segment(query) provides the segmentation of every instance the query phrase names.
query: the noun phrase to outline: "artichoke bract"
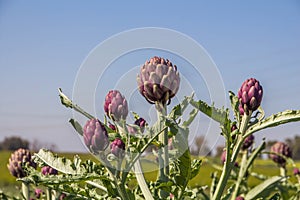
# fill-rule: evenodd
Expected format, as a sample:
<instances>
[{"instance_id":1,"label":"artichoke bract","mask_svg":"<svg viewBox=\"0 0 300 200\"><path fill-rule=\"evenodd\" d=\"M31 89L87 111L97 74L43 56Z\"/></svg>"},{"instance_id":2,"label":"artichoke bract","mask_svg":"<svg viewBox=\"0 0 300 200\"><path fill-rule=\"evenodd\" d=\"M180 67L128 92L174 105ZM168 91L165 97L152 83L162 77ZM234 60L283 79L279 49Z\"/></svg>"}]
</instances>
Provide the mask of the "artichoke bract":
<instances>
[{"instance_id":1,"label":"artichoke bract","mask_svg":"<svg viewBox=\"0 0 300 200\"><path fill-rule=\"evenodd\" d=\"M44 166L43 168L42 166L41 173L44 175L57 175L58 173L59 172L55 169L49 166Z\"/></svg>"},{"instance_id":2,"label":"artichoke bract","mask_svg":"<svg viewBox=\"0 0 300 200\"><path fill-rule=\"evenodd\" d=\"M21 148L12 153L7 166L9 170L12 175L18 178L22 178L26 176L28 176L27 175L24 169L25 166L30 166L36 169L36 163L32 161L30 150Z\"/></svg>"},{"instance_id":3,"label":"artichoke bract","mask_svg":"<svg viewBox=\"0 0 300 200\"><path fill-rule=\"evenodd\" d=\"M255 138L254 135L250 135L246 138L245 139L241 148L243 149L241 150L245 150L249 148L253 143Z\"/></svg>"},{"instance_id":4,"label":"artichoke bract","mask_svg":"<svg viewBox=\"0 0 300 200\"><path fill-rule=\"evenodd\" d=\"M280 154L288 158L291 158L292 156L292 152L289 146L286 144L282 142L276 142L271 148L271 153L276 153L274 154L270 154L270 157L273 161L281 166L285 166L286 164L286 159L283 157L276 154Z\"/></svg>"},{"instance_id":5,"label":"artichoke bract","mask_svg":"<svg viewBox=\"0 0 300 200\"><path fill-rule=\"evenodd\" d=\"M111 150L111 153L115 155L118 158L122 158L124 157L125 149L125 144L120 138L116 138L111 144L110 146Z\"/></svg>"},{"instance_id":6,"label":"artichoke bract","mask_svg":"<svg viewBox=\"0 0 300 200\"><path fill-rule=\"evenodd\" d=\"M255 111L260 105L262 100L263 94L263 89L259 82L259 81L254 78L250 78L243 82L242 86L241 87L238 92L238 97L240 105L239 110L241 115L243 115L245 112L248 116L249 112L250 111Z\"/></svg>"},{"instance_id":7,"label":"artichoke bract","mask_svg":"<svg viewBox=\"0 0 300 200\"><path fill-rule=\"evenodd\" d=\"M168 60L160 57L155 56L148 61L141 67L139 75L137 76L137 80L139 91L149 103L154 104L155 102L159 102L163 104L169 103L171 99L175 96L179 88L180 82L179 72L177 71L177 67Z\"/></svg>"},{"instance_id":8,"label":"artichoke bract","mask_svg":"<svg viewBox=\"0 0 300 200\"><path fill-rule=\"evenodd\" d=\"M97 119L91 119L89 120L88 120L83 129L83 136L85 145L89 148L91 152L96 153L97 153L100 151L104 151L107 147L109 143L109 140L107 131L104 125Z\"/></svg>"},{"instance_id":9,"label":"artichoke bract","mask_svg":"<svg viewBox=\"0 0 300 200\"><path fill-rule=\"evenodd\" d=\"M115 121L125 120L128 114L128 106L127 101L123 95L117 90L112 90L110 91L109 91L105 98L104 109L105 112L108 117Z\"/></svg>"}]
</instances>

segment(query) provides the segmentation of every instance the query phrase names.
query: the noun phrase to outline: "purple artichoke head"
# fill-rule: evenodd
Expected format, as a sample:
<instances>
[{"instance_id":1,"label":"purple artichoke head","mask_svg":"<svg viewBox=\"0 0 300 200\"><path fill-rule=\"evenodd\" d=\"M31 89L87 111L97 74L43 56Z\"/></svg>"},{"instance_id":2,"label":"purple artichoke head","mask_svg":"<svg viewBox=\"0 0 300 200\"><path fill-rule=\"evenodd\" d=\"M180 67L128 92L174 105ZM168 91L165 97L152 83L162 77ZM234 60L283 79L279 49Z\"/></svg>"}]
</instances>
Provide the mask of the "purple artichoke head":
<instances>
[{"instance_id":1,"label":"purple artichoke head","mask_svg":"<svg viewBox=\"0 0 300 200\"><path fill-rule=\"evenodd\" d=\"M253 143L255 138L254 135L250 135L246 138L245 139L241 148L243 149L241 150L245 150L249 148Z\"/></svg>"},{"instance_id":2,"label":"purple artichoke head","mask_svg":"<svg viewBox=\"0 0 300 200\"><path fill-rule=\"evenodd\" d=\"M111 150L111 153L115 155L118 158L122 158L124 157L125 149L125 144L120 138L116 138L111 144L110 146Z\"/></svg>"},{"instance_id":3,"label":"purple artichoke head","mask_svg":"<svg viewBox=\"0 0 300 200\"><path fill-rule=\"evenodd\" d=\"M105 112L108 117L115 121L125 120L128 114L128 106L127 101L123 95L117 90L112 90L110 91L109 91L105 98L104 109Z\"/></svg>"},{"instance_id":4,"label":"purple artichoke head","mask_svg":"<svg viewBox=\"0 0 300 200\"><path fill-rule=\"evenodd\" d=\"M83 136L85 144L90 150L92 152L96 154L100 151L104 151L107 147L109 143L109 140L107 132L105 126L97 119L92 119L88 120L83 129Z\"/></svg>"},{"instance_id":5,"label":"purple artichoke head","mask_svg":"<svg viewBox=\"0 0 300 200\"><path fill-rule=\"evenodd\" d=\"M262 100L263 94L263 89L259 82L255 79L254 78L250 78L243 82L242 86L241 87L238 92L238 98L240 103L239 110L241 115L245 114L243 113L249 114L249 111L255 111L260 105Z\"/></svg>"},{"instance_id":6,"label":"purple artichoke head","mask_svg":"<svg viewBox=\"0 0 300 200\"><path fill-rule=\"evenodd\" d=\"M286 164L286 159L283 157L276 154L280 154L288 158L291 158L292 156L292 152L289 146L286 144L282 142L276 142L271 148L271 153L276 153L274 154L270 154L270 157L273 161L281 166L285 166Z\"/></svg>"},{"instance_id":7,"label":"purple artichoke head","mask_svg":"<svg viewBox=\"0 0 300 200\"><path fill-rule=\"evenodd\" d=\"M24 169L25 166L30 166L36 169L36 162L35 164L32 160L30 151L27 149L23 149L21 148L12 153L7 166L9 170L12 175L18 178L22 178L26 176L28 176L27 175Z\"/></svg>"},{"instance_id":8,"label":"purple artichoke head","mask_svg":"<svg viewBox=\"0 0 300 200\"><path fill-rule=\"evenodd\" d=\"M155 56L148 61L141 67L139 75L137 76L137 80L139 91L149 103L154 104L155 102L159 102L163 104L169 103L171 99L175 96L179 88L180 82L179 72L177 71L177 67L168 60L160 57Z\"/></svg>"},{"instance_id":9,"label":"purple artichoke head","mask_svg":"<svg viewBox=\"0 0 300 200\"><path fill-rule=\"evenodd\" d=\"M41 171L43 175L57 175L58 173L59 172L55 169L49 166L45 166L43 167L42 167Z\"/></svg>"}]
</instances>

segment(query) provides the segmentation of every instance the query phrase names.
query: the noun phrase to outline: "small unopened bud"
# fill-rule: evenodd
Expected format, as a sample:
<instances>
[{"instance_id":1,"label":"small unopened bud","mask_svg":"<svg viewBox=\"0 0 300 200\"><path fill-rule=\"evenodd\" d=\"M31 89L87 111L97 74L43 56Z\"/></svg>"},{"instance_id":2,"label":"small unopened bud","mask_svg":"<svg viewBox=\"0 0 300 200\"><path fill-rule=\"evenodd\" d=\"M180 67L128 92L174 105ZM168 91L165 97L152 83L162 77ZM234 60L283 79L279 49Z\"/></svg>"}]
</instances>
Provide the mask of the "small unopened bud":
<instances>
[{"instance_id":1,"label":"small unopened bud","mask_svg":"<svg viewBox=\"0 0 300 200\"><path fill-rule=\"evenodd\" d=\"M128 106L127 101L123 95L117 90L112 90L110 91L109 91L105 98L104 109L105 112L108 117L115 121L125 120L128 114Z\"/></svg>"},{"instance_id":2,"label":"small unopened bud","mask_svg":"<svg viewBox=\"0 0 300 200\"><path fill-rule=\"evenodd\" d=\"M286 164L286 159L283 157L276 154L280 154L288 158L291 158L292 156L292 152L289 146L286 144L282 142L276 142L271 148L271 153L275 153L274 154L270 154L270 158L276 163L277 163L281 166L285 166Z\"/></svg>"},{"instance_id":3,"label":"small unopened bud","mask_svg":"<svg viewBox=\"0 0 300 200\"><path fill-rule=\"evenodd\" d=\"M58 173L59 172L55 169L49 166L44 166L41 170L42 174L45 175L57 175Z\"/></svg>"},{"instance_id":4,"label":"small unopened bud","mask_svg":"<svg viewBox=\"0 0 300 200\"><path fill-rule=\"evenodd\" d=\"M249 135L244 141L242 147L241 146L242 150L245 150L249 148L253 143L255 138L254 139L254 135Z\"/></svg>"},{"instance_id":5,"label":"small unopened bud","mask_svg":"<svg viewBox=\"0 0 300 200\"><path fill-rule=\"evenodd\" d=\"M36 188L35 191L35 197L39 199L42 195L43 194L43 190L38 188Z\"/></svg>"},{"instance_id":6,"label":"small unopened bud","mask_svg":"<svg viewBox=\"0 0 300 200\"><path fill-rule=\"evenodd\" d=\"M125 149L125 144L121 139L117 138L111 143L110 147L111 149L111 153L115 155L118 158L122 158L124 157Z\"/></svg>"},{"instance_id":7,"label":"small unopened bud","mask_svg":"<svg viewBox=\"0 0 300 200\"><path fill-rule=\"evenodd\" d=\"M84 141L86 145L90 150L92 152L96 154L100 151L103 151L108 147L109 143L108 135L106 130L103 124L97 119L91 119L89 120L88 120L83 129L83 135Z\"/></svg>"},{"instance_id":8,"label":"small unopened bud","mask_svg":"<svg viewBox=\"0 0 300 200\"><path fill-rule=\"evenodd\" d=\"M296 175L300 175L300 171L299 168L295 168L293 169L293 173L296 177Z\"/></svg>"}]
</instances>

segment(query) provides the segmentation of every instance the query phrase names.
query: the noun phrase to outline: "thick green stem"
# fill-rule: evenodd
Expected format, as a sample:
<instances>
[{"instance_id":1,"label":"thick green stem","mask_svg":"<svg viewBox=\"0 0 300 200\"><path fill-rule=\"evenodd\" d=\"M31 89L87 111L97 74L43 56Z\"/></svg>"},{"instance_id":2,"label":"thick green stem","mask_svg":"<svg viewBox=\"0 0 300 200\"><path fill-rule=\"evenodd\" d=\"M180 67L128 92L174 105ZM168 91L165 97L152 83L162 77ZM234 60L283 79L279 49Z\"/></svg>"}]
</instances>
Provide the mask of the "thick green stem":
<instances>
[{"instance_id":1,"label":"thick green stem","mask_svg":"<svg viewBox=\"0 0 300 200\"><path fill-rule=\"evenodd\" d=\"M230 153L230 145L229 138L227 138L226 142L226 146L227 154L226 159L227 159L223 168L223 170L217 186L216 190L212 199L213 200L217 200L221 199L223 192L228 180L230 174L233 167L235 163L240 150L244 140L244 138L243 136L247 129L249 120L250 120L251 116L252 112L248 115L245 114L242 118L241 126L239 127L239 131L241 134L239 135L237 143L233 150L232 156ZM228 158L232 158L230 160L230 162Z\"/></svg>"},{"instance_id":2,"label":"thick green stem","mask_svg":"<svg viewBox=\"0 0 300 200\"><path fill-rule=\"evenodd\" d=\"M29 183L25 182L22 182L22 192L25 199L26 200L30 200L30 190Z\"/></svg>"},{"instance_id":3,"label":"thick green stem","mask_svg":"<svg viewBox=\"0 0 300 200\"><path fill-rule=\"evenodd\" d=\"M159 168L159 170L158 181L162 182L166 182L168 181L169 171L169 162L168 143L168 131L166 130L161 134L159 136L159 141L162 145L163 147L160 148L158 152ZM157 101L156 106L158 116L159 124L159 131L163 130L165 125L165 117L167 113L167 109L165 104L158 102ZM162 198L166 198L169 194L166 192L162 190L160 191L160 195Z\"/></svg>"},{"instance_id":4,"label":"thick green stem","mask_svg":"<svg viewBox=\"0 0 300 200\"><path fill-rule=\"evenodd\" d=\"M235 184L235 188L233 192L232 198L230 199L235 200L239 192L240 186L241 183L245 175L247 169L246 168L247 166L248 152L247 150L243 150L242 155L242 160L240 166L239 175L238 173L238 178Z\"/></svg>"},{"instance_id":5,"label":"thick green stem","mask_svg":"<svg viewBox=\"0 0 300 200\"><path fill-rule=\"evenodd\" d=\"M46 196L47 200L52 200L52 193L50 188L47 188L46 191Z\"/></svg>"},{"instance_id":6,"label":"thick green stem","mask_svg":"<svg viewBox=\"0 0 300 200\"><path fill-rule=\"evenodd\" d=\"M229 149L230 149L230 145L229 140L226 140L226 160L223 167L222 173L221 175L215 191L212 199L215 200L219 200L221 197L224 189L227 183L227 181L231 172L231 170L233 167L233 165L228 158L230 158L231 155Z\"/></svg>"},{"instance_id":7,"label":"thick green stem","mask_svg":"<svg viewBox=\"0 0 300 200\"><path fill-rule=\"evenodd\" d=\"M140 163L139 159L134 165L134 170L139 187L140 187L145 198L145 200L154 200L146 182L144 176Z\"/></svg>"}]
</instances>

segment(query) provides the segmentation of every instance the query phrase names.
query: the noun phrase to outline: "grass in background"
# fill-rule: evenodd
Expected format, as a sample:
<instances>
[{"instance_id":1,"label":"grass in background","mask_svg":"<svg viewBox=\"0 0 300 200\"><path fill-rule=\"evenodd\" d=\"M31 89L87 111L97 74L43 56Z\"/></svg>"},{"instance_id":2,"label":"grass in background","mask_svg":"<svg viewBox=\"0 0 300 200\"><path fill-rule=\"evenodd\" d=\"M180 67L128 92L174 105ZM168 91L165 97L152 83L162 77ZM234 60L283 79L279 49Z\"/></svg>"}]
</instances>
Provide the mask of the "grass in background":
<instances>
[{"instance_id":1,"label":"grass in background","mask_svg":"<svg viewBox=\"0 0 300 200\"><path fill-rule=\"evenodd\" d=\"M20 190L20 183L16 181L16 178L11 175L7 169L7 165L11 152L5 151L0 151L0 189L4 191L9 194L13 194L16 190ZM207 185L209 186L211 182L211 174L217 170L219 175L221 174L221 171L213 167L212 164L221 167L220 163L219 158L203 158L203 162L198 175L188 183L190 187L195 187ZM279 168L270 160L256 160L252 171L257 173L262 174L269 176L279 175ZM154 157L150 156L146 158L142 158L142 167L145 172L145 176L147 180L151 181L155 181L157 177L157 171L158 167ZM97 162L97 159L90 154L76 154L83 160L87 160L89 159ZM249 186L252 187L260 183L261 181L251 176L248 181ZM76 153L58 153L59 156L63 156L67 158L72 159ZM292 181L296 181L292 174L292 167L289 166L287 172L290 177ZM300 167L300 162L296 162L297 167Z\"/></svg>"}]
</instances>

